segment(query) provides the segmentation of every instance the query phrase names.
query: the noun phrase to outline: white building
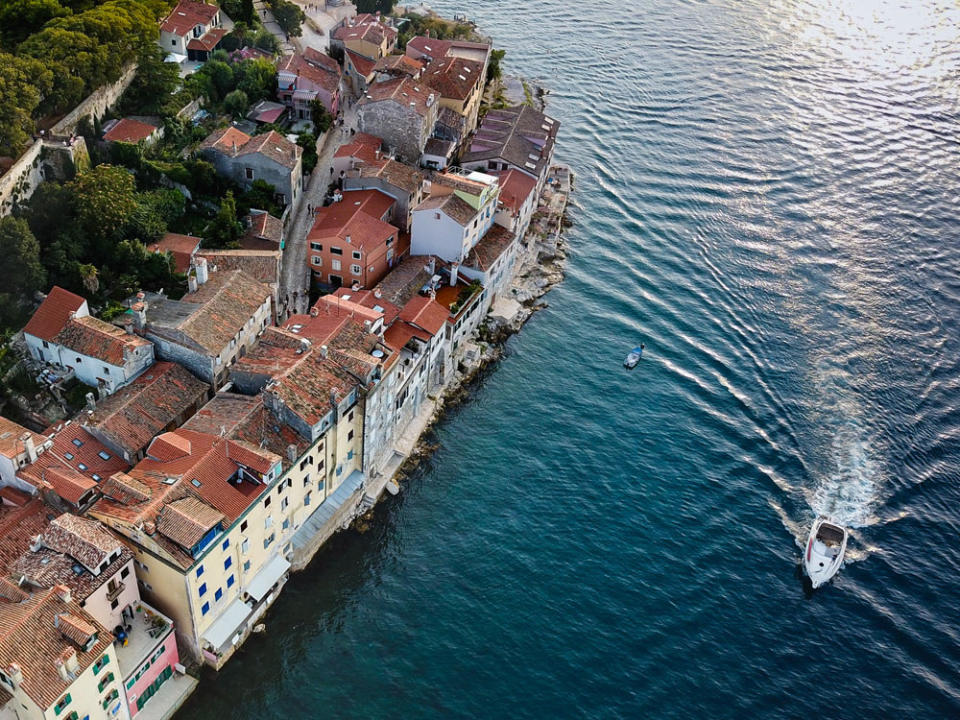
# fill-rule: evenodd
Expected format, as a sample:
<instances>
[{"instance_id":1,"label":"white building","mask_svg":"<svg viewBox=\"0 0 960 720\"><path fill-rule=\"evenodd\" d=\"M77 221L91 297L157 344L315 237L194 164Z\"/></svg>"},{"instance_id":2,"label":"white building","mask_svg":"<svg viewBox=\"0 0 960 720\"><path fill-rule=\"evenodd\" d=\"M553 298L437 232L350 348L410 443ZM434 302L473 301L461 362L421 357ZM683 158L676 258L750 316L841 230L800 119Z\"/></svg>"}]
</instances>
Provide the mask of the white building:
<instances>
[{"instance_id":1,"label":"white building","mask_svg":"<svg viewBox=\"0 0 960 720\"><path fill-rule=\"evenodd\" d=\"M435 175L430 188L430 196L414 209L411 236L411 255L434 255L448 262L462 262L470 251L485 234L493 223L500 191L498 178L474 171L468 175L449 173Z\"/></svg>"}]
</instances>

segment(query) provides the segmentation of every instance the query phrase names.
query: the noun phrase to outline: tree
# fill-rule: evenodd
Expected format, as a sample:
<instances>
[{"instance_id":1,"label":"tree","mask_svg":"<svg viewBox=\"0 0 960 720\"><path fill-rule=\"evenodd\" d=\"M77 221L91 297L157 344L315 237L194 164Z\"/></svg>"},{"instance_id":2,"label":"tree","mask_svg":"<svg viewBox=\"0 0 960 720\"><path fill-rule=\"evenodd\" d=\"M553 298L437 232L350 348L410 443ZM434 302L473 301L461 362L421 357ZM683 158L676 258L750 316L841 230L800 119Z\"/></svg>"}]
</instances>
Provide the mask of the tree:
<instances>
[{"instance_id":1,"label":"tree","mask_svg":"<svg viewBox=\"0 0 960 720\"><path fill-rule=\"evenodd\" d=\"M312 172L318 162L318 158L316 144L317 140L315 135L311 133L306 132L300 134L297 139L297 144L303 148L302 162L303 172L308 173Z\"/></svg>"},{"instance_id":2,"label":"tree","mask_svg":"<svg viewBox=\"0 0 960 720\"><path fill-rule=\"evenodd\" d=\"M497 80L500 80L502 76L501 62L505 55L506 50L492 50L487 72L487 76L486 83Z\"/></svg>"},{"instance_id":3,"label":"tree","mask_svg":"<svg viewBox=\"0 0 960 720\"><path fill-rule=\"evenodd\" d=\"M234 89L235 85L233 69L228 63L218 60L210 60L195 74L204 76L209 79L209 92L208 97L216 103L222 102L228 94Z\"/></svg>"},{"instance_id":4,"label":"tree","mask_svg":"<svg viewBox=\"0 0 960 720\"><path fill-rule=\"evenodd\" d=\"M0 52L0 155L18 156L30 139L34 126L32 117L46 93L50 91L53 81L53 74L43 63L32 58L22 58Z\"/></svg>"},{"instance_id":5,"label":"tree","mask_svg":"<svg viewBox=\"0 0 960 720\"><path fill-rule=\"evenodd\" d=\"M30 200L25 216L30 228L42 247L46 248L55 242L63 229L73 227L75 215L74 204L74 195L71 187L54 182L44 182L37 187Z\"/></svg>"},{"instance_id":6,"label":"tree","mask_svg":"<svg viewBox=\"0 0 960 720\"><path fill-rule=\"evenodd\" d=\"M331 126L333 121L333 117L328 111L322 101L318 98L314 98L310 104L311 117L314 127L315 133L320 134L326 132Z\"/></svg>"},{"instance_id":7,"label":"tree","mask_svg":"<svg viewBox=\"0 0 960 720\"><path fill-rule=\"evenodd\" d=\"M257 48L276 56L280 49L279 42L277 38L262 26L257 32L253 40L253 45Z\"/></svg>"},{"instance_id":8,"label":"tree","mask_svg":"<svg viewBox=\"0 0 960 720\"><path fill-rule=\"evenodd\" d=\"M223 248L237 247L242 228L237 218L236 204L232 191L227 191L217 214L207 227L205 234L205 245L210 247Z\"/></svg>"},{"instance_id":9,"label":"tree","mask_svg":"<svg viewBox=\"0 0 960 720\"><path fill-rule=\"evenodd\" d=\"M224 110L236 117L242 117L244 113L249 106L249 101L247 95L244 91L238 89L228 93L224 99Z\"/></svg>"},{"instance_id":10,"label":"tree","mask_svg":"<svg viewBox=\"0 0 960 720\"><path fill-rule=\"evenodd\" d=\"M46 271L40 260L40 246L25 219L8 216L0 219L0 255L9 268L15 271L7 274L4 284L4 290L19 298L29 298L33 292L46 288Z\"/></svg>"},{"instance_id":11,"label":"tree","mask_svg":"<svg viewBox=\"0 0 960 720\"><path fill-rule=\"evenodd\" d=\"M236 87L246 93L250 102L275 96L277 87L277 73L276 68L272 62L264 58L246 59L235 66Z\"/></svg>"},{"instance_id":12,"label":"tree","mask_svg":"<svg viewBox=\"0 0 960 720\"><path fill-rule=\"evenodd\" d=\"M71 184L73 190L78 216L82 226L90 234L98 238L119 237L125 229L137 207L134 177L126 169L106 164L102 164L78 176Z\"/></svg>"},{"instance_id":13,"label":"tree","mask_svg":"<svg viewBox=\"0 0 960 720\"><path fill-rule=\"evenodd\" d=\"M49 20L71 14L70 10L61 6L56 0L6 0L0 7L0 42L5 47L11 49L35 32L39 31Z\"/></svg>"},{"instance_id":14,"label":"tree","mask_svg":"<svg viewBox=\"0 0 960 720\"><path fill-rule=\"evenodd\" d=\"M306 16L299 6L288 0L267 0L272 12L282 30L290 37L299 37L302 33L301 24L306 21Z\"/></svg>"},{"instance_id":15,"label":"tree","mask_svg":"<svg viewBox=\"0 0 960 720\"><path fill-rule=\"evenodd\" d=\"M140 114L171 114L172 108L168 107L172 94L180 85L179 68L178 64L164 62L163 52L156 43L152 43L142 49L139 57L136 75L120 101L119 110L121 114L135 113Z\"/></svg>"},{"instance_id":16,"label":"tree","mask_svg":"<svg viewBox=\"0 0 960 720\"><path fill-rule=\"evenodd\" d=\"M239 205L240 214L244 215L252 208L260 209L268 211L271 215L280 216L282 208L278 205L275 199L277 194L276 188L271 184L261 179L253 181L251 188L241 196Z\"/></svg>"}]
</instances>

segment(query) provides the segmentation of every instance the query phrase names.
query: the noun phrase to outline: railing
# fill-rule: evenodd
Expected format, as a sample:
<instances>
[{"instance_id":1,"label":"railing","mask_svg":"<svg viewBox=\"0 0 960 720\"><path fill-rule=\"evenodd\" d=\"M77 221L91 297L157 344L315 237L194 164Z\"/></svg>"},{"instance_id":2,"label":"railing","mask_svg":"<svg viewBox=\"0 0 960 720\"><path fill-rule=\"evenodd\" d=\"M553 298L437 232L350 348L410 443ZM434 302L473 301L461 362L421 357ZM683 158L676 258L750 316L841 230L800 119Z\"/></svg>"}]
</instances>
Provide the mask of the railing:
<instances>
[{"instance_id":1,"label":"railing","mask_svg":"<svg viewBox=\"0 0 960 720\"><path fill-rule=\"evenodd\" d=\"M108 586L107 596L107 600L111 602L117 598L122 593L125 588L125 584L121 581L116 583L113 587Z\"/></svg>"}]
</instances>

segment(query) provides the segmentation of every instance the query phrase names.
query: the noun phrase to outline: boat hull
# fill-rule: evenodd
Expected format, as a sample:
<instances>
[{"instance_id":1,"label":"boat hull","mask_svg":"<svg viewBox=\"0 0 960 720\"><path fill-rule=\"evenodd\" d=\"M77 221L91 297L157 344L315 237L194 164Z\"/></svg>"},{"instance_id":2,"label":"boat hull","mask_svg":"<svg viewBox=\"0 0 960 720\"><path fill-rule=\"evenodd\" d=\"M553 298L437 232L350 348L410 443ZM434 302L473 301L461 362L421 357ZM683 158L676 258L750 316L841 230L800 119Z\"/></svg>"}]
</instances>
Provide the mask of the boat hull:
<instances>
[{"instance_id":1,"label":"boat hull","mask_svg":"<svg viewBox=\"0 0 960 720\"><path fill-rule=\"evenodd\" d=\"M813 588L817 589L831 580L839 570L843 562L849 533L845 529L819 517L814 524L805 547L804 556L804 568Z\"/></svg>"}]
</instances>

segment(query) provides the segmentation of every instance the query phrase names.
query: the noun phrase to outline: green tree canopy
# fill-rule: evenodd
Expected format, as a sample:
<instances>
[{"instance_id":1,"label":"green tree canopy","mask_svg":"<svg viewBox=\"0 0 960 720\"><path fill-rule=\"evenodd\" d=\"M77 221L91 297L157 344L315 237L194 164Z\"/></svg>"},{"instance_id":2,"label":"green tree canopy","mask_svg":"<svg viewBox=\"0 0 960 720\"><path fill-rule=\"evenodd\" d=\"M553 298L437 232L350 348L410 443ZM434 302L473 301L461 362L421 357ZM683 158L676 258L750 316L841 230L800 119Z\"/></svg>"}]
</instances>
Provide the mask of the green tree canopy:
<instances>
[{"instance_id":1,"label":"green tree canopy","mask_svg":"<svg viewBox=\"0 0 960 720\"><path fill-rule=\"evenodd\" d=\"M33 115L39 106L44 95L52 87L53 73L39 61L32 58L22 58L0 52L0 155L8 155L17 156L26 146L34 129Z\"/></svg>"},{"instance_id":2,"label":"green tree canopy","mask_svg":"<svg viewBox=\"0 0 960 720\"><path fill-rule=\"evenodd\" d=\"M34 291L45 289L46 281L46 272L40 260L40 246L25 219L8 216L0 219L0 256L14 272L8 273L4 283L4 290L19 298L29 299Z\"/></svg>"},{"instance_id":3,"label":"green tree canopy","mask_svg":"<svg viewBox=\"0 0 960 720\"><path fill-rule=\"evenodd\" d=\"M249 101L247 95L244 91L238 89L228 93L224 99L224 110L235 117L242 117L249 105Z\"/></svg>"},{"instance_id":4,"label":"green tree canopy","mask_svg":"<svg viewBox=\"0 0 960 720\"><path fill-rule=\"evenodd\" d=\"M299 37L302 33L301 24L306 21L306 15L299 6L288 0L267 0L272 12L282 30L290 37Z\"/></svg>"},{"instance_id":5,"label":"green tree canopy","mask_svg":"<svg viewBox=\"0 0 960 720\"><path fill-rule=\"evenodd\" d=\"M117 237L124 231L138 205L135 190L134 176L124 168L102 164L78 176L71 184L74 194L79 219L84 230L93 236L102 238Z\"/></svg>"},{"instance_id":6,"label":"green tree canopy","mask_svg":"<svg viewBox=\"0 0 960 720\"><path fill-rule=\"evenodd\" d=\"M242 61L235 66L236 87L243 91L251 102L275 96L277 86L277 73L276 68L272 62L264 58L256 58Z\"/></svg>"},{"instance_id":7,"label":"green tree canopy","mask_svg":"<svg viewBox=\"0 0 960 720\"><path fill-rule=\"evenodd\" d=\"M170 106L171 96L181 84L178 64L165 62L163 52L156 43L151 43L142 49L139 55L137 72L133 80L121 99L119 109L121 114L157 114L166 115L173 114L175 109Z\"/></svg>"},{"instance_id":8,"label":"green tree canopy","mask_svg":"<svg viewBox=\"0 0 960 720\"><path fill-rule=\"evenodd\" d=\"M5 47L12 50L18 44L35 32L39 31L49 20L71 14L70 10L64 7L56 0L5 0L0 6L0 42Z\"/></svg>"},{"instance_id":9,"label":"green tree canopy","mask_svg":"<svg viewBox=\"0 0 960 720\"><path fill-rule=\"evenodd\" d=\"M311 118L314 126L315 133L320 134L326 132L331 126L333 121L333 117L328 111L322 101L318 98L314 98L310 103Z\"/></svg>"},{"instance_id":10,"label":"green tree canopy","mask_svg":"<svg viewBox=\"0 0 960 720\"><path fill-rule=\"evenodd\" d=\"M232 191L227 191L217 214L207 227L204 244L211 247L224 248L237 247L239 237L243 229L237 217L236 203Z\"/></svg>"},{"instance_id":11,"label":"green tree canopy","mask_svg":"<svg viewBox=\"0 0 960 720\"><path fill-rule=\"evenodd\" d=\"M297 139L297 144L304 149L302 160L303 172L308 173L312 172L318 161L318 156L316 146L316 135L306 132L299 135Z\"/></svg>"}]
</instances>

